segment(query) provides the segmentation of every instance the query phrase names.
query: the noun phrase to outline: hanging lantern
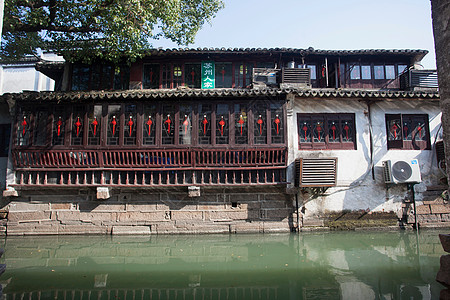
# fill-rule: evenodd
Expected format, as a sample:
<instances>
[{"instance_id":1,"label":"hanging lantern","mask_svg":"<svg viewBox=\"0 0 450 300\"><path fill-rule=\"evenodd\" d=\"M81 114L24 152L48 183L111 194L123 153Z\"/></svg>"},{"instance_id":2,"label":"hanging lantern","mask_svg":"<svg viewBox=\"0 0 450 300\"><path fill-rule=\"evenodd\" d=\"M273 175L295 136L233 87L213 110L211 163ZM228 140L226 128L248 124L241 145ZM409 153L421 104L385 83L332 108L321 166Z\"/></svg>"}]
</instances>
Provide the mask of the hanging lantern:
<instances>
[{"instance_id":1,"label":"hanging lantern","mask_svg":"<svg viewBox=\"0 0 450 300\"><path fill-rule=\"evenodd\" d=\"M151 115L150 117L149 115L148 120L146 123L148 127L148 136L152 135L151 134L151 129L153 122L151 119Z\"/></svg>"},{"instance_id":2,"label":"hanging lantern","mask_svg":"<svg viewBox=\"0 0 450 300\"><path fill-rule=\"evenodd\" d=\"M203 128L203 132L206 137L206 127L208 123L207 117L205 114L202 121Z\"/></svg>"},{"instance_id":3,"label":"hanging lantern","mask_svg":"<svg viewBox=\"0 0 450 300\"><path fill-rule=\"evenodd\" d=\"M221 116L221 120L219 121L220 129L221 136L223 136L224 131L224 127L226 124L226 123L223 116Z\"/></svg>"},{"instance_id":4,"label":"hanging lantern","mask_svg":"<svg viewBox=\"0 0 450 300\"><path fill-rule=\"evenodd\" d=\"M131 114L129 117L129 120L127 124L129 127L129 135L131 138L132 134L133 123L134 124Z\"/></svg>"},{"instance_id":5,"label":"hanging lantern","mask_svg":"<svg viewBox=\"0 0 450 300\"><path fill-rule=\"evenodd\" d=\"M27 127L28 124L26 120L26 116L24 116L23 119L22 124L21 122L22 128L22 136L25 136L26 131Z\"/></svg>"},{"instance_id":6,"label":"hanging lantern","mask_svg":"<svg viewBox=\"0 0 450 300\"><path fill-rule=\"evenodd\" d=\"M167 124L167 131L168 135L170 135L171 127L170 125L171 123L170 115L167 115L167 118L164 123Z\"/></svg>"},{"instance_id":7,"label":"hanging lantern","mask_svg":"<svg viewBox=\"0 0 450 300\"><path fill-rule=\"evenodd\" d=\"M262 134L262 130L263 120L261 115L259 115L259 117L257 121L257 123L259 126L259 132L261 136Z\"/></svg>"},{"instance_id":8,"label":"hanging lantern","mask_svg":"<svg viewBox=\"0 0 450 300\"><path fill-rule=\"evenodd\" d=\"M320 123L321 122L317 122L316 126L316 130L318 134L318 141L321 141L321 135L322 127Z\"/></svg>"},{"instance_id":9,"label":"hanging lantern","mask_svg":"<svg viewBox=\"0 0 450 300\"><path fill-rule=\"evenodd\" d=\"M113 137L115 135L115 131L117 123L116 118L114 115L113 118L111 122L112 126L112 133Z\"/></svg>"},{"instance_id":10,"label":"hanging lantern","mask_svg":"<svg viewBox=\"0 0 450 300\"><path fill-rule=\"evenodd\" d=\"M332 124L330 128L332 132L332 135L333 141L336 140L336 128L337 130L335 123L336 122L332 122Z\"/></svg>"},{"instance_id":11,"label":"hanging lantern","mask_svg":"<svg viewBox=\"0 0 450 300\"><path fill-rule=\"evenodd\" d=\"M96 136L96 133L98 122L96 117L94 117L94 119L91 124L93 127L93 135Z\"/></svg>"},{"instance_id":12,"label":"hanging lantern","mask_svg":"<svg viewBox=\"0 0 450 300\"><path fill-rule=\"evenodd\" d=\"M281 121L278 114L277 116L276 114L275 120L274 118L274 122L276 125L276 132L278 136L279 134L279 128Z\"/></svg>"},{"instance_id":13,"label":"hanging lantern","mask_svg":"<svg viewBox=\"0 0 450 300\"><path fill-rule=\"evenodd\" d=\"M394 136L395 141L397 138L397 132L399 128L399 126L395 123L391 126L390 130L391 134L395 135Z\"/></svg>"},{"instance_id":14,"label":"hanging lantern","mask_svg":"<svg viewBox=\"0 0 450 300\"><path fill-rule=\"evenodd\" d=\"M350 128L347 122L345 122L345 124L343 128L346 133L346 141L349 141L349 134ZM395 132L395 138L397 135L396 130ZM398 128L399 127L394 124L396 127L397 130Z\"/></svg>"},{"instance_id":15,"label":"hanging lantern","mask_svg":"<svg viewBox=\"0 0 450 300\"><path fill-rule=\"evenodd\" d=\"M61 117L59 117L57 123L56 122L57 128L57 136L59 137L61 133L61 126L63 125L63 121L62 123Z\"/></svg>"},{"instance_id":16,"label":"hanging lantern","mask_svg":"<svg viewBox=\"0 0 450 300\"><path fill-rule=\"evenodd\" d=\"M245 122L242 115L240 115L240 118L238 122L240 125L240 134L242 137L243 133L243 127Z\"/></svg>"},{"instance_id":17,"label":"hanging lantern","mask_svg":"<svg viewBox=\"0 0 450 300\"><path fill-rule=\"evenodd\" d=\"M76 130L76 134L77 138L79 136L80 128L82 124L80 121L80 119L81 118L77 117L77 121L75 123L76 128L77 132Z\"/></svg>"},{"instance_id":18,"label":"hanging lantern","mask_svg":"<svg viewBox=\"0 0 450 300\"><path fill-rule=\"evenodd\" d=\"M418 123L417 132L418 130L420 140L422 140L422 133L423 127L421 123Z\"/></svg>"},{"instance_id":19,"label":"hanging lantern","mask_svg":"<svg viewBox=\"0 0 450 300\"><path fill-rule=\"evenodd\" d=\"M302 129L304 133L304 139L306 143L307 140L307 135L308 127L306 122L304 122L303 125Z\"/></svg>"}]
</instances>

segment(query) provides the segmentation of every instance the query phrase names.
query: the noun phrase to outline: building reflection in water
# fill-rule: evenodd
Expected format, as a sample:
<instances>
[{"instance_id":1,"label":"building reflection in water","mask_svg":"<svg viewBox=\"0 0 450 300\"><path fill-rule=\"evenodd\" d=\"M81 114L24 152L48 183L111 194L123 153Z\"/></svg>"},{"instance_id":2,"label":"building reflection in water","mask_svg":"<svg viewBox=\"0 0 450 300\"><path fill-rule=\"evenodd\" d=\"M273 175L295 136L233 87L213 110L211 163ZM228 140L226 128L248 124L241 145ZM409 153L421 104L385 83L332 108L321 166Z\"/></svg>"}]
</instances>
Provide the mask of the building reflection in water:
<instances>
[{"instance_id":1,"label":"building reflection in water","mask_svg":"<svg viewBox=\"0 0 450 300\"><path fill-rule=\"evenodd\" d=\"M138 236L126 237L107 236L69 237L31 237L9 238L3 241L5 253L1 260L8 265L7 270L0 279L5 299L267 299L437 299L442 288L435 280L439 265L439 257L444 253L440 244L437 232L427 231L417 235L413 232L348 232L263 235Z\"/></svg>"}]
</instances>

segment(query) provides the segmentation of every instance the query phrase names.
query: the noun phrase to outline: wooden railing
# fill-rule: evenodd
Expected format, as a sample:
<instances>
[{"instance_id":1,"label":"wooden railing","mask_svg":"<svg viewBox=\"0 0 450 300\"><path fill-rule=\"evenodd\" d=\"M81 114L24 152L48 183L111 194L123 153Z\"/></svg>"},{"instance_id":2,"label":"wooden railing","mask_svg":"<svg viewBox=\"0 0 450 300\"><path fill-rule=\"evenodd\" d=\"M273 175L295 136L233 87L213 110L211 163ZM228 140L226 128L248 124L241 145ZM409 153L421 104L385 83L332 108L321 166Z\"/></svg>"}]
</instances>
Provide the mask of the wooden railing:
<instances>
[{"instance_id":1,"label":"wooden railing","mask_svg":"<svg viewBox=\"0 0 450 300\"><path fill-rule=\"evenodd\" d=\"M107 168L123 168L144 169L155 168L159 169L164 168L204 168L208 167L221 168L240 167L285 166L286 162L286 148L272 148L270 149L247 150L213 149L185 149L163 150L84 150L80 151L70 150L21 150L17 149L13 150L13 162L16 169L51 169L56 168L60 170L61 168L80 169Z\"/></svg>"},{"instance_id":2,"label":"wooden railing","mask_svg":"<svg viewBox=\"0 0 450 300\"><path fill-rule=\"evenodd\" d=\"M286 148L272 148L255 150L245 149L184 149L162 150L84 150L80 151L66 150L13 150L13 161L16 172L16 185L86 185L90 186L105 185L135 186L182 185L221 185L278 184L286 182L286 171L287 153Z\"/></svg>"}]
</instances>

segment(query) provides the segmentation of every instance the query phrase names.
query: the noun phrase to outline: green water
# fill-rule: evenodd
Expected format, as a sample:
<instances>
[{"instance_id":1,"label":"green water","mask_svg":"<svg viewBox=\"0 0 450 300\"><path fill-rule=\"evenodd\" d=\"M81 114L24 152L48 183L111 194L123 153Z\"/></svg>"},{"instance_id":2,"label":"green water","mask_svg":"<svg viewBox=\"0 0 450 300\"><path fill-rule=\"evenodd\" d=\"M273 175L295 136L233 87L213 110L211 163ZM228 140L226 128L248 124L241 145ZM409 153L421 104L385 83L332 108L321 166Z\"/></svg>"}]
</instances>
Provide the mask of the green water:
<instances>
[{"instance_id":1,"label":"green water","mask_svg":"<svg viewBox=\"0 0 450 300\"><path fill-rule=\"evenodd\" d=\"M399 231L395 232L340 232L263 235L183 235L161 236L101 236L11 237L1 240L5 253L0 261L7 264L7 270L0 278L3 288L3 294L6 299L209 299L438 299L442 286L434 281L439 267L439 257L444 254L436 231L409 232Z\"/></svg>"}]
</instances>

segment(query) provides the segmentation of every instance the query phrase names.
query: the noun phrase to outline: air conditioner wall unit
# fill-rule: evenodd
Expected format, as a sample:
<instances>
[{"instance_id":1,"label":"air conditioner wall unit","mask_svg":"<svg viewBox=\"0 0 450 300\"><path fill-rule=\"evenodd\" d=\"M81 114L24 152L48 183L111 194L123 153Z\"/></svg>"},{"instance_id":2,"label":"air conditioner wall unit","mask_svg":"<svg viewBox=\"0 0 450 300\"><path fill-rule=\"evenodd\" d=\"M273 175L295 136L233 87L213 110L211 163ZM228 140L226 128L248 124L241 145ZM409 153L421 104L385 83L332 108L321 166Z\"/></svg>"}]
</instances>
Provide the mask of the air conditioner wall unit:
<instances>
[{"instance_id":1,"label":"air conditioner wall unit","mask_svg":"<svg viewBox=\"0 0 450 300\"><path fill-rule=\"evenodd\" d=\"M384 180L386 184L411 183L421 183L421 175L420 170L419 163L417 159L406 160L402 159L392 160L383 161Z\"/></svg>"}]
</instances>

